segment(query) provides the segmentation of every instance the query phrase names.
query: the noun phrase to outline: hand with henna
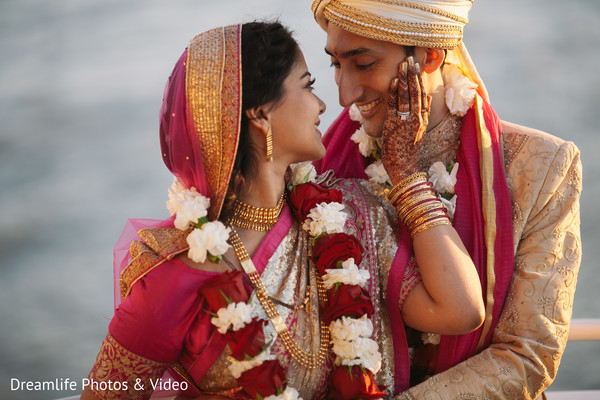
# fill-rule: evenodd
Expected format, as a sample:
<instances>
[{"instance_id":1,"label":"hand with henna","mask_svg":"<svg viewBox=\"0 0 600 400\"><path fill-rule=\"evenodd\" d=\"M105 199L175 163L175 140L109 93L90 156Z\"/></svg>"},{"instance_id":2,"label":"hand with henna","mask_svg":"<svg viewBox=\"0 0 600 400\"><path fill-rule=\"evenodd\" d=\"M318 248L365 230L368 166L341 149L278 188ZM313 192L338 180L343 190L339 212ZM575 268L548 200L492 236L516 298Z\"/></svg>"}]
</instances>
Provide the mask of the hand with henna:
<instances>
[{"instance_id":1,"label":"hand with henna","mask_svg":"<svg viewBox=\"0 0 600 400\"><path fill-rule=\"evenodd\" d=\"M387 104L387 115L384 125L384 131L382 139L382 161L393 186L405 178L419 171L417 159L418 152L422 143L422 139L427 127L430 110L431 98L424 90L420 67L411 56L398 66L398 76L391 81Z\"/></svg>"}]
</instances>

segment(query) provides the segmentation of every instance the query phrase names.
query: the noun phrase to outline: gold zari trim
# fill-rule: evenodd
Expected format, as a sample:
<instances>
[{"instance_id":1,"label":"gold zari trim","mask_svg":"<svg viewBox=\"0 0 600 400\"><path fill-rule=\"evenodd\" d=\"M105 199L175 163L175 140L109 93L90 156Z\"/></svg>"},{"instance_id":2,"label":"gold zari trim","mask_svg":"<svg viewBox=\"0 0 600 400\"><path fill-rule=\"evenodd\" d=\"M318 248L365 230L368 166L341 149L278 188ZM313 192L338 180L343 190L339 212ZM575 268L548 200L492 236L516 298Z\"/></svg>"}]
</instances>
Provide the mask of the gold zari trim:
<instances>
[{"instance_id":1,"label":"gold zari trim","mask_svg":"<svg viewBox=\"0 0 600 400\"><path fill-rule=\"evenodd\" d=\"M93 367L88 377L91 383L89 387L98 399L116 400L121 399L134 399L149 398L153 390L150 380L158 380L162 375L169 365L146 358L131 352L120 344L108 333L102 345Z\"/></svg>"},{"instance_id":2,"label":"gold zari trim","mask_svg":"<svg viewBox=\"0 0 600 400\"><path fill-rule=\"evenodd\" d=\"M203 33L191 40L188 49L186 71L186 89L188 105L191 112L198 140L198 146L202 159L206 177L211 190L211 206L208 211L208 220L215 220L219 216L229 183L237 150L241 115L241 58L240 54L241 26L235 25L211 30Z\"/></svg>"},{"instance_id":3,"label":"gold zari trim","mask_svg":"<svg viewBox=\"0 0 600 400\"><path fill-rule=\"evenodd\" d=\"M460 16L449 12L437 7L426 5L416 2L407 1L399 0L373 0L380 3L400 6L408 8L418 9L432 14L436 14L466 25L469 22L467 18L464 18Z\"/></svg>"},{"instance_id":4,"label":"gold zari trim","mask_svg":"<svg viewBox=\"0 0 600 400\"><path fill-rule=\"evenodd\" d=\"M332 2L323 10L323 14L327 20L344 29L356 34L379 40L387 41L403 45L418 46L423 47L452 49L458 46L462 40L463 32L462 24L453 25L426 23L412 23L399 21L389 18L382 17L372 13L355 9L337 2Z\"/></svg>"},{"instance_id":5,"label":"gold zari trim","mask_svg":"<svg viewBox=\"0 0 600 400\"><path fill-rule=\"evenodd\" d=\"M130 254L132 259L125 269L121 273L119 281L121 300L124 300L129 294L134 284L153 269L174 256L190 248L186 240L187 232L181 231L175 228L160 227L158 228L148 228L138 231L138 236L145 242L133 241L130 245Z\"/></svg>"}]
</instances>

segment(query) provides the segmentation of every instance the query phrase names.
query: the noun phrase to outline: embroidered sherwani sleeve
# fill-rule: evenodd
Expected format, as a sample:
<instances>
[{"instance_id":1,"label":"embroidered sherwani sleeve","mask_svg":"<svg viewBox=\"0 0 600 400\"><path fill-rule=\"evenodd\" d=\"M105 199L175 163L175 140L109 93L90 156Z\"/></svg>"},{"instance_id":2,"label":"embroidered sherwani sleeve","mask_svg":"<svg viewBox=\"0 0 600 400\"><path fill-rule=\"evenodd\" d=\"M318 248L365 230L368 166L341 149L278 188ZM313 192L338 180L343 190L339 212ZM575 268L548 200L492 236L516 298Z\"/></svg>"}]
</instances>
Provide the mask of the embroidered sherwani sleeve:
<instances>
[{"instance_id":1,"label":"embroidered sherwani sleeve","mask_svg":"<svg viewBox=\"0 0 600 400\"><path fill-rule=\"evenodd\" d=\"M508 166L507 172L514 208L513 222L515 238L515 269L502 313L493 333L491 345L480 353L400 395L397 399L536 399L554 379L566 343L571 316L577 274L581 258L579 203L581 188L581 167L578 150L574 145L541 133L523 138L518 153Z\"/></svg>"}]
</instances>

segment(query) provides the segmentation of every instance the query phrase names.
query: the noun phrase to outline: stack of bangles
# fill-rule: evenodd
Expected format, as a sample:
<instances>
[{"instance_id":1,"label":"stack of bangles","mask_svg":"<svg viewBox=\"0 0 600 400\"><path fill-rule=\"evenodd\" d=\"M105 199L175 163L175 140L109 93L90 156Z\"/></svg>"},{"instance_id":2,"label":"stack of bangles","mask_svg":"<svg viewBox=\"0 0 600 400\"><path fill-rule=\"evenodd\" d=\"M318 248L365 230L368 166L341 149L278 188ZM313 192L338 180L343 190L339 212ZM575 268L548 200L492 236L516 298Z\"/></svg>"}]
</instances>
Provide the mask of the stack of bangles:
<instances>
[{"instance_id":1,"label":"stack of bangles","mask_svg":"<svg viewBox=\"0 0 600 400\"><path fill-rule=\"evenodd\" d=\"M392 188L388 194L388 198L390 202L397 210L399 218L407 228L412 238L414 238L420 233L432 227L439 225L451 225L446 209L442 203L437 197L435 191L431 182L427 181L427 177L425 173L416 173L404 179Z\"/></svg>"}]
</instances>

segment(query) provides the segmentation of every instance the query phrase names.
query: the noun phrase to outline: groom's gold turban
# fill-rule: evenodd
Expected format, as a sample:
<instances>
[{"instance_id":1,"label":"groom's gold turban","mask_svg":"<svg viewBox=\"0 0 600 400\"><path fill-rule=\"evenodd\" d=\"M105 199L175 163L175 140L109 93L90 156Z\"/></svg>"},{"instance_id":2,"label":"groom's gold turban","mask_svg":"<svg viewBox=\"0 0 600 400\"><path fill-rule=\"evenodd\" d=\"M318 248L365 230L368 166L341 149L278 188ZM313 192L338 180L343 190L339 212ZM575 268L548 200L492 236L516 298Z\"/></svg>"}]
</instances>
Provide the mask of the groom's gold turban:
<instances>
[{"instance_id":1,"label":"groom's gold turban","mask_svg":"<svg viewBox=\"0 0 600 400\"><path fill-rule=\"evenodd\" d=\"M326 29L327 23L331 22L340 27L353 33L375 39L389 41L402 45L450 49L456 48L462 40L463 28L468 22L468 14L473 2L468 0L420 0L416 1L404 0L313 0L312 9L316 19L320 26Z\"/></svg>"},{"instance_id":2,"label":"groom's gold turban","mask_svg":"<svg viewBox=\"0 0 600 400\"><path fill-rule=\"evenodd\" d=\"M479 85L479 92L487 99L487 92L478 74L462 41L463 35L463 28L468 22L468 15L474 0L313 0L311 7L317 22L325 31L330 23L355 34L373 39L386 41L406 46L449 49L445 62L457 64L467 77Z\"/></svg>"}]
</instances>

